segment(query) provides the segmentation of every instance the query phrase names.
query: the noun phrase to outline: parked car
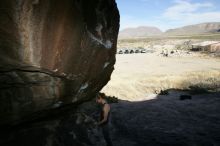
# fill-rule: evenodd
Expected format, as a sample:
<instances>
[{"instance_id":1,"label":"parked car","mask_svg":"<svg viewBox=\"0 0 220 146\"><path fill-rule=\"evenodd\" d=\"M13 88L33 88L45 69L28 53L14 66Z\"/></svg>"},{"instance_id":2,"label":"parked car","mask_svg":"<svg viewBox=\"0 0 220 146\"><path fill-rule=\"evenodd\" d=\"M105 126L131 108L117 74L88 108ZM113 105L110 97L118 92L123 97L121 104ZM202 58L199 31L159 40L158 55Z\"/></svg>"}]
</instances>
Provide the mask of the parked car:
<instances>
[{"instance_id":1,"label":"parked car","mask_svg":"<svg viewBox=\"0 0 220 146\"><path fill-rule=\"evenodd\" d=\"M140 53L140 50L138 48L136 51L135 49L135 53Z\"/></svg>"},{"instance_id":2,"label":"parked car","mask_svg":"<svg viewBox=\"0 0 220 146\"><path fill-rule=\"evenodd\" d=\"M146 49L142 49L141 52L142 53L146 53Z\"/></svg>"},{"instance_id":3,"label":"parked car","mask_svg":"<svg viewBox=\"0 0 220 146\"><path fill-rule=\"evenodd\" d=\"M134 52L135 51L131 49L130 52L130 54L133 54Z\"/></svg>"},{"instance_id":4,"label":"parked car","mask_svg":"<svg viewBox=\"0 0 220 146\"><path fill-rule=\"evenodd\" d=\"M123 54L123 50L119 50L118 54Z\"/></svg>"},{"instance_id":5,"label":"parked car","mask_svg":"<svg viewBox=\"0 0 220 146\"><path fill-rule=\"evenodd\" d=\"M126 49L124 52L124 54L129 54L129 50Z\"/></svg>"}]
</instances>

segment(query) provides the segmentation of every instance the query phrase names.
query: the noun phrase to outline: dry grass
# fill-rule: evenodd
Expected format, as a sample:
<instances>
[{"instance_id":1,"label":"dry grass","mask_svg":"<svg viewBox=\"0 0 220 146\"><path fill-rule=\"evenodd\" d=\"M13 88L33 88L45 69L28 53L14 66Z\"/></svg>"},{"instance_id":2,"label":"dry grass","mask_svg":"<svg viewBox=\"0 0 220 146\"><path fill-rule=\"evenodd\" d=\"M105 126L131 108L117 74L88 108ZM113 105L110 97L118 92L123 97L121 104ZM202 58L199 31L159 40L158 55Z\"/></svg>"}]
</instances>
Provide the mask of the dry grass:
<instances>
[{"instance_id":1,"label":"dry grass","mask_svg":"<svg viewBox=\"0 0 220 146\"><path fill-rule=\"evenodd\" d=\"M140 75L133 77L132 78L128 76L123 78L118 78L116 82L110 84L103 90L106 94L118 97L121 99L133 101L135 100L146 99L147 94L155 93L159 93L160 90L164 90L173 88L176 89L190 89L188 88L192 86L195 87L203 88L211 90L218 90L219 92L220 86L220 71L209 71L205 72L196 72L186 73L182 75L164 75L150 76Z\"/></svg>"},{"instance_id":2,"label":"dry grass","mask_svg":"<svg viewBox=\"0 0 220 146\"><path fill-rule=\"evenodd\" d=\"M186 54L190 48L185 46L186 42L195 43L207 40L220 40L220 34L205 34L203 35L181 36L166 36L146 38L134 39L126 39L118 41L118 48L122 49L127 48L140 48L138 47L153 49L156 53L148 54L140 54L118 55L116 56L116 60L115 70L112 75L111 80L108 84L102 91L109 95L118 97L121 99L129 100L133 101L138 100L143 100L150 99L156 96L155 92L159 94L160 90L164 90L173 88L180 89L187 89L190 87L197 89L206 89L219 90L220 86L220 59L215 57L215 58L209 54L191 52L190 54ZM177 54L170 57L162 57L161 54L162 50L168 50L168 52L179 50Z\"/></svg>"},{"instance_id":3,"label":"dry grass","mask_svg":"<svg viewBox=\"0 0 220 146\"><path fill-rule=\"evenodd\" d=\"M159 93L160 90L164 90L173 88L178 89L189 89L189 87L195 87L216 90L220 90L220 60L215 58L206 58L197 56L189 57L164 57L158 56L154 53L155 54L144 54L136 55L138 54L130 55L117 55L117 62L111 80L108 84L102 91L106 93L107 95L119 97L120 99L133 101L140 100L152 99L152 94Z\"/></svg>"}]
</instances>

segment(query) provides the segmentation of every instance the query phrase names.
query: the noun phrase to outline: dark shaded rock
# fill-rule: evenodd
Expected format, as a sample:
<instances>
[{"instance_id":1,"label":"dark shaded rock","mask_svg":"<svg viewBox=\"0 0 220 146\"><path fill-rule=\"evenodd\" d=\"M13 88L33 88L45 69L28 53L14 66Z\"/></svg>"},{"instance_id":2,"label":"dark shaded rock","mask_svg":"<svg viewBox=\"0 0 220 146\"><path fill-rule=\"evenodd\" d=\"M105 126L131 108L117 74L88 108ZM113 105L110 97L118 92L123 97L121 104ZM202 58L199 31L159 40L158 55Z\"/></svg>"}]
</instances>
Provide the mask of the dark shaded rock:
<instances>
[{"instance_id":1,"label":"dark shaded rock","mask_svg":"<svg viewBox=\"0 0 220 146\"><path fill-rule=\"evenodd\" d=\"M214 90L212 88L208 87L192 86L190 86L189 89L190 93L195 95L196 94L206 94L210 92L212 90Z\"/></svg>"},{"instance_id":2,"label":"dark shaded rock","mask_svg":"<svg viewBox=\"0 0 220 146\"><path fill-rule=\"evenodd\" d=\"M157 98L151 100L136 102L120 101L117 103L111 105L111 115L109 121L109 131L110 137L114 146L166 146L204 146L214 145L218 146L220 143L220 117L219 112L220 106L219 97L220 93L208 94L203 98L199 95L194 95L192 102L182 102L178 100L175 92L170 92L168 96L158 95ZM52 116L21 125L19 125L0 131L0 145L3 146L55 146L106 146L106 142L101 128L96 126L96 122L99 118L99 114L100 110L95 101L85 102L74 109L65 110L59 107L60 115L50 115Z\"/></svg>"},{"instance_id":3,"label":"dark shaded rock","mask_svg":"<svg viewBox=\"0 0 220 146\"><path fill-rule=\"evenodd\" d=\"M169 94L168 90L161 90L159 94L160 95L169 95Z\"/></svg>"},{"instance_id":4,"label":"dark shaded rock","mask_svg":"<svg viewBox=\"0 0 220 146\"><path fill-rule=\"evenodd\" d=\"M183 100L191 100L192 98L192 96L190 95L180 95L180 98L178 99Z\"/></svg>"},{"instance_id":5,"label":"dark shaded rock","mask_svg":"<svg viewBox=\"0 0 220 146\"><path fill-rule=\"evenodd\" d=\"M81 146L105 146L106 144L105 140L103 137L102 131L100 127L96 126L96 119L95 117L98 113L97 107L94 103L95 101L83 104L76 109L67 111L62 113L62 116L55 117L51 117L48 119L43 119L33 122L24 124L24 125L15 126L0 132L0 145L15 146L13 145L24 146Z\"/></svg>"},{"instance_id":6,"label":"dark shaded rock","mask_svg":"<svg viewBox=\"0 0 220 146\"><path fill-rule=\"evenodd\" d=\"M24 119L28 116L43 110L49 110L70 104L82 102L91 98L109 81L115 61L117 38L119 27L119 13L116 4L114 0L49 0L45 1L41 0L1 0L0 3L0 126L15 124ZM35 114L36 118L38 114Z\"/></svg>"}]
</instances>

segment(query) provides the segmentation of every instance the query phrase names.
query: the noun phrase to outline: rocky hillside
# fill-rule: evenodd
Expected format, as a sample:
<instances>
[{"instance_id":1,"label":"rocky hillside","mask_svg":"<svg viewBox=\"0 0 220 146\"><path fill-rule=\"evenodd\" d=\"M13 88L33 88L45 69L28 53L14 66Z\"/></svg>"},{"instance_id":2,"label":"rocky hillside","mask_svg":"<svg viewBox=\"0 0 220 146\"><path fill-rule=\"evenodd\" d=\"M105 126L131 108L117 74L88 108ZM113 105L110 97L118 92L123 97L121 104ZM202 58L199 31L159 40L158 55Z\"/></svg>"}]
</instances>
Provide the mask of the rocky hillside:
<instances>
[{"instance_id":1,"label":"rocky hillside","mask_svg":"<svg viewBox=\"0 0 220 146\"><path fill-rule=\"evenodd\" d=\"M180 28L173 29L170 29L165 32L162 32L159 28L155 27L151 27L143 26L135 28L127 28L119 32L119 37L120 39L133 38L138 38L151 36L166 35L188 35L199 34L212 33L216 33L220 32L220 22L211 22L207 23L203 23L194 25L185 26Z\"/></svg>"},{"instance_id":2,"label":"rocky hillside","mask_svg":"<svg viewBox=\"0 0 220 146\"><path fill-rule=\"evenodd\" d=\"M154 27L140 26L142 27L132 28L128 28L121 31L120 30L119 37L120 38L135 38L142 37L151 36L158 35L162 34L162 32L159 28L155 27Z\"/></svg>"},{"instance_id":3,"label":"rocky hillside","mask_svg":"<svg viewBox=\"0 0 220 146\"><path fill-rule=\"evenodd\" d=\"M10 130L3 131L2 128L11 127L21 127L27 123L33 124L37 121L40 122L46 119L55 118L55 122L60 118L59 114L68 113L68 110L75 114L74 109L81 103L94 97L109 80L112 72L114 68L117 39L119 28L119 13L116 4L114 0L48 0L44 1L40 0L1 0L0 3L0 78L0 136L10 134ZM31 141L30 135L35 134L30 131L25 133L26 145L45 145L46 143L26 144ZM0 145L6 145L10 141L17 145L23 145L18 143L23 141L13 141L13 137L5 143L1 141L8 138L0 138ZM53 132L53 123L48 125L52 131L43 133L45 137L50 137L50 132ZM85 139L78 139L78 143L90 143ZM68 123L73 121L66 121L63 126L68 126ZM21 134L14 132L15 137ZM70 145L62 143L57 145ZM47 125L42 122L43 127ZM82 129L81 132L87 132Z\"/></svg>"},{"instance_id":4,"label":"rocky hillside","mask_svg":"<svg viewBox=\"0 0 220 146\"><path fill-rule=\"evenodd\" d=\"M205 23L193 25L186 26L179 28L167 30L165 33L167 35L180 35L195 34L211 33L213 33L220 32L220 22L215 22L211 23Z\"/></svg>"}]
</instances>

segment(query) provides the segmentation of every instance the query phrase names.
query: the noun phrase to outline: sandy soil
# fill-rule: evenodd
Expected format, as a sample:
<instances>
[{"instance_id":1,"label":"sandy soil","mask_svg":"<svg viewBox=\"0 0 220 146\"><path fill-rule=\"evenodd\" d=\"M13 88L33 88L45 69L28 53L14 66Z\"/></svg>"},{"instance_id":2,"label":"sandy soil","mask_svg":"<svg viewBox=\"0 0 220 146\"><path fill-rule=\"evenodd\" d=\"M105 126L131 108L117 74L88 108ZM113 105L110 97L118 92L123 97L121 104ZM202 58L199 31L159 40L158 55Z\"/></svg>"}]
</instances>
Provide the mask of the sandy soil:
<instances>
[{"instance_id":1,"label":"sandy soil","mask_svg":"<svg viewBox=\"0 0 220 146\"><path fill-rule=\"evenodd\" d=\"M140 54L116 54L116 62L115 69L111 77L111 81L104 87L102 91L109 95L113 96L113 95L125 100L136 101L150 99L154 98L156 96L155 92L162 90L173 88L183 89L188 87L192 85L200 85L213 86L211 85L220 86L220 59L207 57L201 57L201 55L193 53L189 55L166 57L160 56L158 51L154 53Z\"/></svg>"}]
</instances>

